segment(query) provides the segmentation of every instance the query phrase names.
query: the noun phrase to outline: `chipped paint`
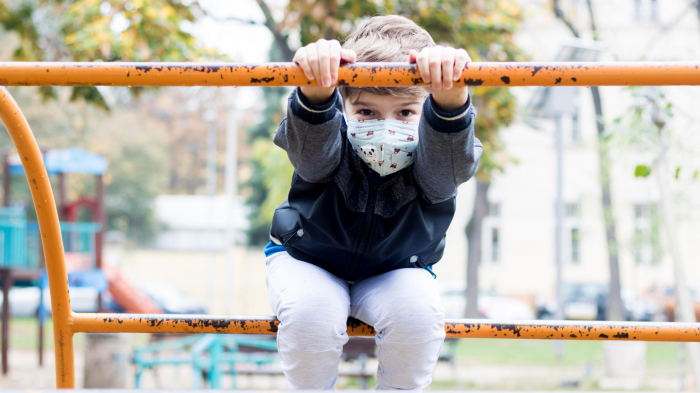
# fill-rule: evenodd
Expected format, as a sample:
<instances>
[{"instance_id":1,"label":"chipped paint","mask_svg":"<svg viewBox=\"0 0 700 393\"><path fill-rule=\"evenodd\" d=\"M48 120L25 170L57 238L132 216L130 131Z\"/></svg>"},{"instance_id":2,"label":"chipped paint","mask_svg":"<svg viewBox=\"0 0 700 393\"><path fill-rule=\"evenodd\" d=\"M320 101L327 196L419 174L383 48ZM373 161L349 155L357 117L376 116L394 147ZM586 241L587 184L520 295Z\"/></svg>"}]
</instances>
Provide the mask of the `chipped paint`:
<instances>
[{"instance_id":1,"label":"chipped paint","mask_svg":"<svg viewBox=\"0 0 700 393\"><path fill-rule=\"evenodd\" d=\"M51 85L56 86L197 86L289 86L316 85L317 81L309 81L296 63L268 63L252 65L232 63L195 63L177 62L150 63L110 62L88 63L34 62L0 62L0 85L25 86ZM683 85L700 85L700 63L690 62L616 62L602 63L548 62L471 62L467 66L459 79L468 86L578 86ZM357 87L428 85L419 77L420 73L414 64L402 63L355 63L342 65L339 70L338 84ZM211 78L202 79L203 75Z\"/></svg>"},{"instance_id":2,"label":"chipped paint","mask_svg":"<svg viewBox=\"0 0 700 393\"><path fill-rule=\"evenodd\" d=\"M6 127L17 150L23 157L22 163L25 173L36 175L27 181L33 185L30 189L38 219L49 281L53 319L53 328L55 347L56 379L58 388L74 387L74 368L73 333L71 326L70 302L63 247L57 211L47 172L40 151L30 127L17 104L5 87L0 86L0 119Z\"/></svg>"},{"instance_id":3,"label":"chipped paint","mask_svg":"<svg viewBox=\"0 0 700 393\"><path fill-rule=\"evenodd\" d=\"M279 322L273 317L221 317L190 315L88 314L71 314L63 247L56 206L38 145L21 111L5 87L0 86L0 119L5 125L19 154L23 156L24 173L41 174L40 178L31 177L31 192L38 218L48 273L52 303L55 348L57 388L75 387L73 341L73 332L209 333L260 334L277 334ZM244 65L228 63L52 63L0 62L0 85L27 86L273 86L317 85L316 81L309 81L295 63L272 63L260 65ZM458 82L472 86L551 86L700 85L700 63L663 62L613 63L469 63ZM447 337L542 339L671 341L700 341L700 324L560 321L526 321L448 320L445 325ZM340 67L338 86L426 86L416 66L405 63L357 63ZM348 321L347 334L354 336L371 336L376 334L374 328L352 317ZM202 79L203 74L212 78Z\"/></svg>"},{"instance_id":4,"label":"chipped paint","mask_svg":"<svg viewBox=\"0 0 700 393\"><path fill-rule=\"evenodd\" d=\"M567 339L572 340L624 340L637 339L645 341L700 341L700 324L656 323L565 321L508 321L466 320L447 320L445 324L446 337L465 338ZM214 333L237 334L277 334L279 321L273 317L228 317L212 318L208 316L192 315L101 314L85 314L75 313L73 319L75 332L121 332L144 333ZM354 318L348 318L347 333L351 336L372 336L376 334L374 328Z\"/></svg>"}]
</instances>

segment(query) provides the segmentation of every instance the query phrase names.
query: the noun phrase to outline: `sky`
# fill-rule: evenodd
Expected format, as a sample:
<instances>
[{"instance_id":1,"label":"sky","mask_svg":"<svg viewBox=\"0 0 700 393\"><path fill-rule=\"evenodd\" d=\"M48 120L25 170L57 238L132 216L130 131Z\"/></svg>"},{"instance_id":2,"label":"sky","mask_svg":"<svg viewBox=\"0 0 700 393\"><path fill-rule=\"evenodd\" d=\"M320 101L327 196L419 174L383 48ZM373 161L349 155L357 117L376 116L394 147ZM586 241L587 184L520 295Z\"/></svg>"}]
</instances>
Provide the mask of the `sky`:
<instances>
[{"instance_id":1,"label":"sky","mask_svg":"<svg viewBox=\"0 0 700 393\"><path fill-rule=\"evenodd\" d=\"M254 0L201 0L199 4L211 14L220 19L231 17L259 22L258 26L234 21L218 21L209 17L200 19L193 27L192 33L202 41L206 46L213 47L230 56L235 62L252 63L260 63L268 61L267 53L272 42L272 35L264 25L264 16ZM278 2L268 2L273 11L278 14L283 9L283 5ZM281 15L277 15L279 21Z\"/></svg>"},{"instance_id":2,"label":"sky","mask_svg":"<svg viewBox=\"0 0 700 393\"><path fill-rule=\"evenodd\" d=\"M205 46L215 48L220 52L226 54L235 62L254 64L269 62L268 54L272 39L272 35L264 24L264 16L255 0L200 0L200 4L209 14L220 20L209 17L201 18L191 27L191 33L199 39ZM253 87L239 88L236 101L238 110L244 110L253 107L262 97L261 89ZM268 4L272 10L276 20L281 20L285 4L284 0L268 0ZM260 24L250 24L237 21L221 21L229 17L258 22Z\"/></svg>"}]
</instances>

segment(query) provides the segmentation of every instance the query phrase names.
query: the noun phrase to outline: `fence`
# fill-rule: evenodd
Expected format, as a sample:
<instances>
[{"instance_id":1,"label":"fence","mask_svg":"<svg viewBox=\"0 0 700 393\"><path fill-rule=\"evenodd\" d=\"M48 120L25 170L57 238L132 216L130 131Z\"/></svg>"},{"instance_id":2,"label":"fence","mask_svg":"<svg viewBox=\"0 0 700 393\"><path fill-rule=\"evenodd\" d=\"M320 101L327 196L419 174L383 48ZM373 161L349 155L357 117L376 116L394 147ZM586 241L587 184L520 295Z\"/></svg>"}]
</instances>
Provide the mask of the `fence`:
<instances>
[{"instance_id":1,"label":"fence","mask_svg":"<svg viewBox=\"0 0 700 393\"><path fill-rule=\"evenodd\" d=\"M0 118L6 127L22 160L38 218L49 278L53 316L57 388L73 388L75 384L73 349L73 334L81 332L204 333L257 334L276 334L278 322L272 317L233 317L215 318L186 315L92 314L71 313L64 251L57 211L46 169L43 164L39 148L24 116L7 89L0 86ZM210 86L315 85L316 81L307 80L299 67L292 63L249 65L202 63L19 63L0 63L0 85L33 86L41 85L176 86ZM572 86L617 85L700 85L700 63L469 63L457 84L475 86ZM526 321L521 323L475 320L449 320L445 327L448 337L596 340L677 341L700 341L700 324L603 322L553 321ZM354 86L404 86L425 85L415 65L392 63L359 63L341 67L338 84ZM374 328L355 320L349 320L348 335L367 336L375 334Z\"/></svg>"}]
</instances>

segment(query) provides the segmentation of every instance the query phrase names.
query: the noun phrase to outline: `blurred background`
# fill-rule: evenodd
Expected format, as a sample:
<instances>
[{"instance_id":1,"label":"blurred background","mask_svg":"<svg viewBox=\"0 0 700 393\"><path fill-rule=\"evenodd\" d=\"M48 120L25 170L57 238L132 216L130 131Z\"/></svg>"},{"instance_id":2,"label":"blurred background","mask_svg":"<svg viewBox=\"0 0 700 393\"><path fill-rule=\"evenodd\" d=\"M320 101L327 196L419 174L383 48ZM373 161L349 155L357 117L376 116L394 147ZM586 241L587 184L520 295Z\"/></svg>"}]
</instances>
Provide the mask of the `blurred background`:
<instances>
[{"instance_id":1,"label":"blurred background","mask_svg":"<svg viewBox=\"0 0 700 393\"><path fill-rule=\"evenodd\" d=\"M476 134L485 147L478 175L460 188L445 255L435 268L448 318L617 320L622 321L694 321L700 312L700 142L699 87L643 87L471 88L477 113ZM270 137L285 114L289 88L242 88L20 87L10 89L31 125L49 170L60 215L74 311L109 311L269 315L263 249L274 209L286 198L293 170L284 152L272 144ZM396 13L410 18L429 31L437 43L466 48L474 61L696 61L700 51L700 2L689 0L371 0L0 0L0 61L228 61L244 63L291 61L295 49L320 38L341 39L368 15ZM431 389L588 389L697 390L700 386L700 351L697 346L674 343L561 342L530 340L466 339L446 341ZM132 335L88 337L76 335L77 386L97 387L285 389L273 340L257 337L170 336ZM35 211L21 164L6 131L1 132L3 205L0 209L0 277L4 285L3 364L0 388L55 387L50 309ZM373 340L355 338L346 346L339 388L373 387L376 362Z\"/></svg>"}]
</instances>

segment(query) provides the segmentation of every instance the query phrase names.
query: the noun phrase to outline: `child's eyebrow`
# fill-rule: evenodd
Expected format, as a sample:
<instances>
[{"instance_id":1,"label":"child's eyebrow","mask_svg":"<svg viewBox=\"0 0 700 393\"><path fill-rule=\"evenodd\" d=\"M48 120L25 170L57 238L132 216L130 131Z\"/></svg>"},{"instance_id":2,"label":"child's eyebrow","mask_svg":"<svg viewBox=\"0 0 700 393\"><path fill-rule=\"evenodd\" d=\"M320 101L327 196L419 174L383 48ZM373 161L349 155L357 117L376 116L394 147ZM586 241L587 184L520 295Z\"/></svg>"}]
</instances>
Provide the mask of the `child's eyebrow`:
<instances>
[{"instance_id":1,"label":"child's eyebrow","mask_svg":"<svg viewBox=\"0 0 700 393\"><path fill-rule=\"evenodd\" d=\"M356 106L371 106L371 104L369 103L363 102L365 101L358 101L360 100L351 103Z\"/></svg>"}]
</instances>

